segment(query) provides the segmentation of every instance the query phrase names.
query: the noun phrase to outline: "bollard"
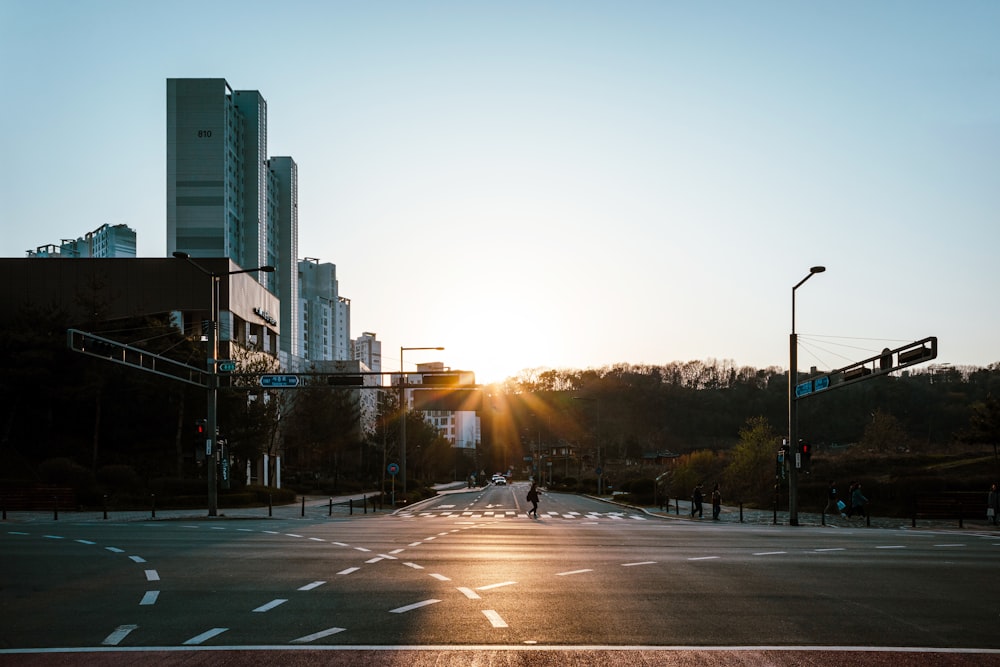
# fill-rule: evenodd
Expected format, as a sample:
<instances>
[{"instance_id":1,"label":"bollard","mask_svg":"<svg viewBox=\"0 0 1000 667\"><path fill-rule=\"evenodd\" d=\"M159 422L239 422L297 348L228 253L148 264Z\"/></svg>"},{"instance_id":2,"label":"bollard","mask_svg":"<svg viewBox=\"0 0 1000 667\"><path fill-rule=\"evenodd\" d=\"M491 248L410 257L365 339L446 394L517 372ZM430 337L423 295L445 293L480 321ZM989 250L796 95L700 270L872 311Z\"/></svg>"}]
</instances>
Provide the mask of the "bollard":
<instances>
[{"instance_id":1,"label":"bollard","mask_svg":"<svg viewBox=\"0 0 1000 667\"><path fill-rule=\"evenodd\" d=\"M104 494L102 499L103 519L106 520L108 519L107 500L107 496L108 495Z\"/></svg>"},{"instance_id":2,"label":"bollard","mask_svg":"<svg viewBox=\"0 0 1000 667\"><path fill-rule=\"evenodd\" d=\"M54 520L58 520L58 498L57 496L53 496L54 510Z\"/></svg>"},{"instance_id":3,"label":"bollard","mask_svg":"<svg viewBox=\"0 0 1000 667\"><path fill-rule=\"evenodd\" d=\"M743 505L743 501L740 501L739 505L740 519L740 523L744 523L744 516L743 509L744 509Z\"/></svg>"},{"instance_id":4,"label":"bollard","mask_svg":"<svg viewBox=\"0 0 1000 667\"><path fill-rule=\"evenodd\" d=\"M5 521L7 520L6 498L0 498L0 508L2 508L2 520Z\"/></svg>"},{"instance_id":5,"label":"bollard","mask_svg":"<svg viewBox=\"0 0 1000 667\"><path fill-rule=\"evenodd\" d=\"M301 502L301 517L305 517L305 504L306 500L304 496L303 495Z\"/></svg>"},{"instance_id":6,"label":"bollard","mask_svg":"<svg viewBox=\"0 0 1000 667\"><path fill-rule=\"evenodd\" d=\"M367 500L367 495L363 496L364 510L363 514L367 514L367 505L368 507Z\"/></svg>"},{"instance_id":7,"label":"bollard","mask_svg":"<svg viewBox=\"0 0 1000 667\"><path fill-rule=\"evenodd\" d=\"M154 518L156 517L155 494L151 494L151 517Z\"/></svg>"},{"instance_id":8,"label":"bollard","mask_svg":"<svg viewBox=\"0 0 1000 667\"><path fill-rule=\"evenodd\" d=\"M272 495L269 491L268 496L268 516L272 518Z\"/></svg>"},{"instance_id":9,"label":"bollard","mask_svg":"<svg viewBox=\"0 0 1000 667\"><path fill-rule=\"evenodd\" d=\"M332 508L333 504L332 497L329 498L329 503L328 516L332 516Z\"/></svg>"},{"instance_id":10,"label":"bollard","mask_svg":"<svg viewBox=\"0 0 1000 667\"><path fill-rule=\"evenodd\" d=\"M349 515L353 516L353 499L349 499Z\"/></svg>"},{"instance_id":11,"label":"bollard","mask_svg":"<svg viewBox=\"0 0 1000 667\"><path fill-rule=\"evenodd\" d=\"M678 497L675 501L675 512L678 517L680 514L680 500Z\"/></svg>"}]
</instances>

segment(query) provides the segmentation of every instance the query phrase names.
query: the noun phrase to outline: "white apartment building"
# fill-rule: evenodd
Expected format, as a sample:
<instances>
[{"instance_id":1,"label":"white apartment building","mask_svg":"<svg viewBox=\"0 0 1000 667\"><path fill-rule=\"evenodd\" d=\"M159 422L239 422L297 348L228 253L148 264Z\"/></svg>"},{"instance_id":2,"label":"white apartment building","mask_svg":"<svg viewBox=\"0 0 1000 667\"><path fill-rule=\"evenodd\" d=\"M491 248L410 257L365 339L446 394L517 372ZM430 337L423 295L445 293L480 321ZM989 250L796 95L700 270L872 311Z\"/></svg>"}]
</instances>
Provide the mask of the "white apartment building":
<instances>
[{"instance_id":1,"label":"white apartment building","mask_svg":"<svg viewBox=\"0 0 1000 667\"><path fill-rule=\"evenodd\" d=\"M350 336L350 300L338 295L338 285L335 265L331 263L322 263L316 258L306 258L298 262L299 290L299 348L301 357L312 362L354 359L354 349Z\"/></svg>"},{"instance_id":2,"label":"white apartment building","mask_svg":"<svg viewBox=\"0 0 1000 667\"><path fill-rule=\"evenodd\" d=\"M125 224L113 225L105 224L77 239L63 239L59 245L49 244L27 251L27 256L45 258L136 258L136 232Z\"/></svg>"}]
</instances>

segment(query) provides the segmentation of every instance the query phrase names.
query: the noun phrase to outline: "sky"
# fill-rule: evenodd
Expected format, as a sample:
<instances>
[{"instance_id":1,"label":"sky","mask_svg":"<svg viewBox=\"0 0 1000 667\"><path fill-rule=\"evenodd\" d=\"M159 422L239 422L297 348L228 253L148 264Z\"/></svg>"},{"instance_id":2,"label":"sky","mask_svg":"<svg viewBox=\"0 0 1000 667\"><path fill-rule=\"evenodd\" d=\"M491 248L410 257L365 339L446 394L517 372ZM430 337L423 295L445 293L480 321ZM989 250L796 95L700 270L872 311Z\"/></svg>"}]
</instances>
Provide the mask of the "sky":
<instances>
[{"instance_id":1,"label":"sky","mask_svg":"<svg viewBox=\"0 0 1000 667\"><path fill-rule=\"evenodd\" d=\"M404 365L433 361L475 373L483 384L535 371L719 359L757 368L788 367L794 286L817 264L828 268L794 291L800 367L837 368L930 335L939 337L938 363L979 366L1000 362L1000 38L1000 3L991 0L838 2L512 1L257 2L0 0L0 256L9 257L113 223L136 229L139 257L166 257L166 78L221 77L237 90L258 90L268 103L268 154L294 157L299 169L299 255L337 264L340 294L351 301L351 336L373 331L383 343L383 371L398 371L400 347L445 347L444 351L407 351Z\"/></svg>"}]
</instances>

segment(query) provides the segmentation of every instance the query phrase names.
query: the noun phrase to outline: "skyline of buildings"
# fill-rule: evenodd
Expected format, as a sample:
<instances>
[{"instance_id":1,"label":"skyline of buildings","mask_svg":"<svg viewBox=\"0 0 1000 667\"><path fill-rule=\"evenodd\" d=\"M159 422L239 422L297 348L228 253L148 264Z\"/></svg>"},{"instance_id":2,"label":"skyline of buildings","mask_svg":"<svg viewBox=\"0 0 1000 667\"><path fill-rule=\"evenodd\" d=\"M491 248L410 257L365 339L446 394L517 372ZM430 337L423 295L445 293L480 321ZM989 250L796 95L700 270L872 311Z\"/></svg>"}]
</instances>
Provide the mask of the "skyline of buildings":
<instances>
[{"instance_id":1,"label":"skyline of buildings","mask_svg":"<svg viewBox=\"0 0 1000 667\"><path fill-rule=\"evenodd\" d=\"M271 265L275 271L250 274L279 300L278 363L290 371L330 362L359 361L363 370L382 372L381 345L372 331L351 339L351 301L339 293L335 264L310 257L299 258L298 167L292 156L268 156L267 102L258 90L234 90L224 78L167 78L166 107L166 223L167 257L181 251L193 259L228 258L244 269ZM135 232L124 225L105 225L77 241L63 241L63 246L41 246L29 257L135 257ZM453 445L467 449L478 441L478 425L467 425L468 417L447 419L435 414L432 421ZM230 327L220 326L220 338L228 339ZM229 321L230 313L219 312L220 325Z\"/></svg>"}]
</instances>

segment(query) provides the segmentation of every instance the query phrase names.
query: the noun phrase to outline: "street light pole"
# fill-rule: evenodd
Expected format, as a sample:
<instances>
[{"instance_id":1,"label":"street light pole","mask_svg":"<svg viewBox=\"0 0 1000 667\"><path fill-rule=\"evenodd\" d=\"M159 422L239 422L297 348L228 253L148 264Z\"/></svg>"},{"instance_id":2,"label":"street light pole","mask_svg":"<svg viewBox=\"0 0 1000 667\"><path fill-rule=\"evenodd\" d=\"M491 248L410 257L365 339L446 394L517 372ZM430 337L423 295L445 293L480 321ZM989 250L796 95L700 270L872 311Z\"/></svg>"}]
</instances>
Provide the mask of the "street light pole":
<instances>
[{"instance_id":1,"label":"street light pole","mask_svg":"<svg viewBox=\"0 0 1000 667\"><path fill-rule=\"evenodd\" d=\"M798 382L797 357L797 335L795 329L795 291L810 278L815 274L823 272L827 269L823 266L815 266L810 268L810 272L792 288L792 324L789 342L790 358L788 377L788 456L790 460L788 464L789 474L789 525L798 526L798 469L797 464L798 456L798 440L797 407L795 391Z\"/></svg>"},{"instance_id":2,"label":"street light pole","mask_svg":"<svg viewBox=\"0 0 1000 667\"><path fill-rule=\"evenodd\" d=\"M404 501L407 497L407 467L406 462L407 458L406 443L406 421L408 409L406 401L406 376L404 368L404 351L429 350L444 350L444 347L400 347L400 413L401 417L400 426L400 443L402 486L402 490Z\"/></svg>"},{"instance_id":3,"label":"street light pole","mask_svg":"<svg viewBox=\"0 0 1000 667\"><path fill-rule=\"evenodd\" d=\"M221 273L211 272L194 261L187 252L175 251L172 256L186 261L211 278L211 290L209 334L210 353L206 355L206 368L208 376L206 425L207 429L206 452L207 489L208 499L208 517L217 517L218 507L217 470L217 409L218 375L217 369L219 338L220 300L219 287L221 277L242 273L261 272L274 272L274 267L270 265Z\"/></svg>"}]
</instances>

